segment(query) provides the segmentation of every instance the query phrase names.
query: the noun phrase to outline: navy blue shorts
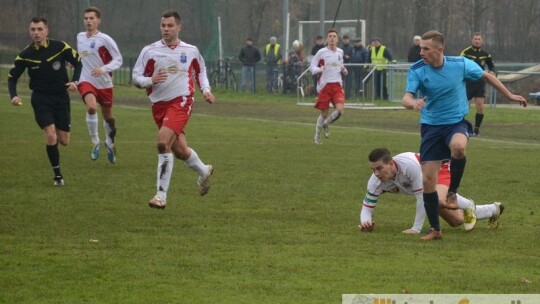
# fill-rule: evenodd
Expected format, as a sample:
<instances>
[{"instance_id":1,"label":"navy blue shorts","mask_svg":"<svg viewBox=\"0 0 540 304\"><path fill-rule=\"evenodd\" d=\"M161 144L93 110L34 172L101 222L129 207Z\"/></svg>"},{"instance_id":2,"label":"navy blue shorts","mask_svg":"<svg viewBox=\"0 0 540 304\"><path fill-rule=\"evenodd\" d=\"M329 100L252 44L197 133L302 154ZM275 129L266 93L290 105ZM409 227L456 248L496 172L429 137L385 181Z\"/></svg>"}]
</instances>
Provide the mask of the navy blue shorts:
<instances>
[{"instance_id":1,"label":"navy blue shorts","mask_svg":"<svg viewBox=\"0 0 540 304\"><path fill-rule=\"evenodd\" d=\"M467 126L467 121L464 119L456 124L444 125L435 125L421 124L421 137L422 137L420 149L420 158L422 162L427 161L451 160L451 151L449 146L452 136L457 133L461 133L469 137Z\"/></svg>"}]
</instances>

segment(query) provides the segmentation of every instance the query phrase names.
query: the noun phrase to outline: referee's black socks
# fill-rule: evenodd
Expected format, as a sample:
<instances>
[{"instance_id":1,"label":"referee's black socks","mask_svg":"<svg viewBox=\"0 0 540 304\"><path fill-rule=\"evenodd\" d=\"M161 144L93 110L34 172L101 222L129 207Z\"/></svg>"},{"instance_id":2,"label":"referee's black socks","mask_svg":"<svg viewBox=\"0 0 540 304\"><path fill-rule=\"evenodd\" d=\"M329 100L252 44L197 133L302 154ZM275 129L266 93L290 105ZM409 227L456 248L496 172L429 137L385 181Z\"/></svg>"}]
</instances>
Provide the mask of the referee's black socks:
<instances>
[{"instance_id":1,"label":"referee's black socks","mask_svg":"<svg viewBox=\"0 0 540 304\"><path fill-rule=\"evenodd\" d=\"M62 176L60 169L59 159L60 159L58 147L58 143L54 145L46 145L46 149L49 160L54 172L55 176Z\"/></svg>"}]
</instances>

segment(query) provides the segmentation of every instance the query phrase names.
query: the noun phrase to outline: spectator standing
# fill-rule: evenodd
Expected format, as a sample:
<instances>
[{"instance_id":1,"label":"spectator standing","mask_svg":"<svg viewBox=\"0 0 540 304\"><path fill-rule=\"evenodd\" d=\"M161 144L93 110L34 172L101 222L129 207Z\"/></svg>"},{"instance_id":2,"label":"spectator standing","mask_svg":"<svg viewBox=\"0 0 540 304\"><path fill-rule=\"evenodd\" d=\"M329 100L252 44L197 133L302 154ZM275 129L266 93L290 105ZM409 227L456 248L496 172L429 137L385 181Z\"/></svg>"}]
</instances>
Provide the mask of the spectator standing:
<instances>
[{"instance_id":1,"label":"spectator standing","mask_svg":"<svg viewBox=\"0 0 540 304\"><path fill-rule=\"evenodd\" d=\"M295 40L292 45L292 47L289 52L287 61L285 67L284 75L285 80L284 87L285 85L284 91L295 92L297 83L296 80L300 75L302 73L302 69L305 57L303 47L298 40Z\"/></svg>"},{"instance_id":2,"label":"spectator standing","mask_svg":"<svg viewBox=\"0 0 540 304\"><path fill-rule=\"evenodd\" d=\"M116 134L115 119L112 112L113 102L113 91L112 72L121 67L123 61L122 56L115 41L108 35L98 30L101 23L101 13L99 9L95 7L89 7L84 12L84 24L86 28L86 32L82 32L77 35L77 48L80 55L83 67L78 88L80 94L87 108L86 118L86 122L92 143L92 149L90 155L91 160L96 160L99 155L100 140L98 130L98 123L97 104L100 105L103 117L103 124L106 137L105 146L107 150L109 162L114 164L116 160L115 138Z\"/></svg>"},{"instance_id":3,"label":"spectator standing","mask_svg":"<svg viewBox=\"0 0 540 304\"><path fill-rule=\"evenodd\" d=\"M495 67L490 53L483 49L484 42L481 32L475 32L472 37L472 45L462 51L461 55L476 62L484 71L487 65L489 73L495 74ZM476 109L474 130L473 136L479 136L481 126L484 116L485 88L486 82L482 79L478 81L466 81L467 91L467 97L469 101L474 98Z\"/></svg>"},{"instance_id":4,"label":"spectator standing","mask_svg":"<svg viewBox=\"0 0 540 304\"><path fill-rule=\"evenodd\" d=\"M388 100L389 98L387 86L387 76L386 72L387 68L384 66L379 66L394 62L392 54L388 48L384 45L382 45L380 38L373 38L372 41L372 45L371 49L369 53L369 63L373 64L378 65L374 74L375 78L375 82L376 98L381 99Z\"/></svg>"},{"instance_id":5,"label":"spectator standing","mask_svg":"<svg viewBox=\"0 0 540 304\"><path fill-rule=\"evenodd\" d=\"M351 63L356 64L368 63L368 50L364 47L360 38L355 38L353 43L354 43L351 59ZM354 87L356 93L363 91L363 79L365 75L365 68L361 66L354 66L350 69L352 74L351 76L353 79L353 83L352 87Z\"/></svg>"},{"instance_id":6,"label":"spectator standing","mask_svg":"<svg viewBox=\"0 0 540 304\"><path fill-rule=\"evenodd\" d=\"M31 92L31 104L34 112L35 120L44 133L46 145L46 152L54 173L54 186L64 186L64 180L60 168L60 158L58 143L68 146L70 138L70 98L67 91L76 91L82 67L78 53L65 42L49 39L47 21L44 17L33 17L30 22L29 34L34 41L18 54L8 75L8 88L12 105L17 106L22 105L22 101L17 92L17 80L27 68L30 80L29 85ZM71 80L69 80L66 68L66 61L75 67Z\"/></svg>"},{"instance_id":7,"label":"spectator standing","mask_svg":"<svg viewBox=\"0 0 540 304\"><path fill-rule=\"evenodd\" d=\"M344 58L343 59L345 64L351 63L351 59L353 50L353 47L350 42L350 38L347 34L342 37L342 41L341 50L342 48L344 55L343 53ZM348 75L343 75L343 79L345 92L345 99L349 99L351 95L352 87L352 79L353 75L351 74L346 74Z\"/></svg>"},{"instance_id":8,"label":"spectator standing","mask_svg":"<svg viewBox=\"0 0 540 304\"><path fill-rule=\"evenodd\" d=\"M241 91L245 93L246 85L249 80L251 89L251 93L256 93L256 65L261 59L261 55L257 47L254 46L252 38L246 38L246 45L240 50L239 59L243 65L242 70L242 74Z\"/></svg>"},{"instance_id":9,"label":"spectator standing","mask_svg":"<svg viewBox=\"0 0 540 304\"><path fill-rule=\"evenodd\" d=\"M421 37L417 35L416 34L413 38L413 45L409 50L407 58L408 62L413 63L418 61L422 59L420 55L420 45Z\"/></svg>"},{"instance_id":10,"label":"spectator standing","mask_svg":"<svg viewBox=\"0 0 540 304\"><path fill-rule=\"evenodd\" d=\"M319 50L325 47L324 42L324 37L320 35L318 35L312 47L310 53L312 59L314 57ZM317 95L317 88L316 90L317 84L317 75L312 75L314 90L313 89L314 95Z\"/></svg>"},{"instance_id":11,"label":"spectator standing","mask_svg":"<svg viewBox=\"0 0 540 304\"><path fill-rule=\"evenodd\" d=\"M282 56L280 46L280 44L277 44L277 38L273 36L269 38L269 43L265 47L264 55L264 59L266 64L266 87L267 93L273 93L276 91L278 78L279 66L281 63Z\"/></svg>"}]
</instances>

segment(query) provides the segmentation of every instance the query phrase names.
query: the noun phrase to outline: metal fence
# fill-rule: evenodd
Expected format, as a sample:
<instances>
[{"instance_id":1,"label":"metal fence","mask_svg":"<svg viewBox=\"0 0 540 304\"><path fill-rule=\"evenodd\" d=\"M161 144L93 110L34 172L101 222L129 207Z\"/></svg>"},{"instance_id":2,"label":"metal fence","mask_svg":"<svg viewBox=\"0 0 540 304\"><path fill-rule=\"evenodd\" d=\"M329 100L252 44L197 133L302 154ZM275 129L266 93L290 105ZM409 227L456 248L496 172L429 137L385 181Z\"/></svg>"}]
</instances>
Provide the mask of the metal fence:
<instances>
[{"instance_id":1,"label":"metal fence","mask_svg":"<svg viewBox=\"0 0 540 304\"><path fill-rule=\"evenodd\" d=\"M309 63L304 62L300 71L292 71L290 66L283 64L279 67L278 88L274 93L285 94L297 97L297 103L314 103L316 94L315 81L307 67ZM348 101L349 105L370 105L375 103L377 95L382 96L382 92L376 92L374 79L377 66L370 64L345 64L349 71L349 77L353 78L351 85L351 95ZM400 102L405 90L407 73L410 63L398 63L396 64L378 65L386 68L388 96L389 101ZM135 57L124 57L123 66L112 73L115 86L130 86L133 68L136 61ZM527 76L540 74L539 72L525 72L520 70L537 65L536 63L498 63L499 74L523 74ZM226 87L216 86L220 89L228 89L239 88L242 80L242 63L231 57L226 59L226 65L234 75L234 87L229 81ZM0 82L5 83L7 79L7 72L18 53L11 51L0 51ZM256 68L256 93L266 93L266 77L265 73L266 67L264 63L257 63ZM223 61L207 61L206 64L209 77L225 66ZM497 93L488 85L486 91L486 103L493 107L497 104ZM27 74L23 74L21 81L26 81ZM359 79L357 74L362 74ZM530 91L534 93L540 90ZM249 87L245 90L249 92Z\"/></svg>"}]
</instances>

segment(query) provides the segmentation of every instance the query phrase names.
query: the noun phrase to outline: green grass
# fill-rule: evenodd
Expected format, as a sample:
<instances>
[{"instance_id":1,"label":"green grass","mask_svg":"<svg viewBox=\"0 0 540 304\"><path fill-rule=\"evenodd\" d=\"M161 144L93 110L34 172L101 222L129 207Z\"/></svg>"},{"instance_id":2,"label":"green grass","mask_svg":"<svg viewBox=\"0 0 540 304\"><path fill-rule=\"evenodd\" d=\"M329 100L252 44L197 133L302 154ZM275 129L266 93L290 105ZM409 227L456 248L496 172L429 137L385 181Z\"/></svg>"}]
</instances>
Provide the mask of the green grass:
<instances>
[{"instance_id":1,"label":"green grass","mask_svg":"<svg viewBox=\"0 0 540 304\"><path fill-rule=\"evenodd\" d=\"M370 171L366 155L375 147L386 146L393 152L416 151L419 145L418 114L412 111L380 111L348 110L332 129L332 138L317 147L312 141L316 113L313 108L296 106L293 98L217 93L218 101L213 106L198 101L186 132L189 143L205 162L213 164L216 169L209 194L201 199L196 192L196 175L176 160L166 210L148 209L147 200L155 193L156 157L156 131L143 90L117 88L115 113L118 127L118 164L110 165L103 154L96 162L89 159L90 143L84 121L84 109L79 97L73 97L71 145L61 148L61 160L67 186L52 188L52 174L45 154L43 134L35 124L28 97L21 108L12 107L5 99L0 105L1 142L3 147L0 177L1 200L0 209L0 303L340 303L342 293L477 293L538 293L540 281L540 242L538 152L540 148L540 110L488 109L481 138L472 139L469 146L467 169L460 190L479 204L495 201L503 201L507 208L496 231L488 231L484 220L470 233L443 225L445 240L438 242L420 242L418 237L399 233L413 224L415 198L390 194L382 196L374 216L378 226L372 234L362 234L357 231L358 216ZM533 283L521 283L523 277Z\"/></svg>"}]
</instances>

